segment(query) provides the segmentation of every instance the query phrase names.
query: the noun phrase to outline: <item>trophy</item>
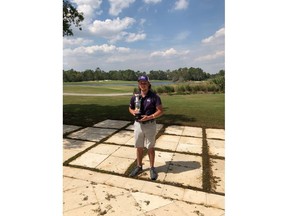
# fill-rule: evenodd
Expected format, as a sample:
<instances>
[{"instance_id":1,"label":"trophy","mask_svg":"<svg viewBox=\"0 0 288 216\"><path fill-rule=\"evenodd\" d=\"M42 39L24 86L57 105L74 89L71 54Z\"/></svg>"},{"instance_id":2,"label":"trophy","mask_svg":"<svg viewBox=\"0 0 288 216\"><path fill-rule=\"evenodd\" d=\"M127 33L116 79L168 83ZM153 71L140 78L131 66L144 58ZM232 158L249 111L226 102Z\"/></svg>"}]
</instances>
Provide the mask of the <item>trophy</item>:
<instances>
[{"instance_id":1,"label":"trophy","mask_svg":"<svg viewBox=\"0 0 288 216\"><path fill-rule=\"evenodd\" d=\"M135 112L136 110L135 119L137 120L141 119L141 103L140 94L135 94Z\"/></svg>"}]
</instances>

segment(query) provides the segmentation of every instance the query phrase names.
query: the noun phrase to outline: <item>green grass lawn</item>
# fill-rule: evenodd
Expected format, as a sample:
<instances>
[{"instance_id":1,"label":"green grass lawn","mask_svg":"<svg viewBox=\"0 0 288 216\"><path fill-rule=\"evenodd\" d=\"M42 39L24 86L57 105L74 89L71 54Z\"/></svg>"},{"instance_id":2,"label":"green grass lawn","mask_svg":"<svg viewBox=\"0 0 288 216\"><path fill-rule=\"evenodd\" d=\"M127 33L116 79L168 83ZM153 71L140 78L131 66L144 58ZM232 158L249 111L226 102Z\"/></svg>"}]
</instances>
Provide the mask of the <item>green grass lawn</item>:
<instances>
[{"instance_id":1,"label":"green grass lawn","mask_svg":"<svg viewBox=\"0 0 288 216\"><path fill-rule=\"evenodd\" d=\"M158 122L167 125L175 124L176 125L180 125L215 128L225 128L225 94L192 94L188 95L175 95L171 96L167 95L160 95L164 109L164 115L156 120ZM63 123L68 125L91 126L96 123L108 119L123 120L134 121L133 116L128 112L128 108L130 100L130 96L105 97L63 96ZM116 93L114 90L112 91L107 90L105 85L105 87L94 93ZM132 97L132 90L125 89L126 86L122 86L118 92L131 92ZM128 86L129 88L133 90L134 87Z\"/></svg>"},{"instance_id":2,"label":"green grass lawn","mask_svg":"<svg viewBox=\"0 0 288 216\"><path fill-rule=\"evenodd\" d=\"M91 94L116 93L127 93L131 92L131 94L136 86L137 88L137 85L133 86L87 86L73 85L69 85L67 86L63 86L63 92L68 93L76 93Z\"/></svg>"}]
</instances>

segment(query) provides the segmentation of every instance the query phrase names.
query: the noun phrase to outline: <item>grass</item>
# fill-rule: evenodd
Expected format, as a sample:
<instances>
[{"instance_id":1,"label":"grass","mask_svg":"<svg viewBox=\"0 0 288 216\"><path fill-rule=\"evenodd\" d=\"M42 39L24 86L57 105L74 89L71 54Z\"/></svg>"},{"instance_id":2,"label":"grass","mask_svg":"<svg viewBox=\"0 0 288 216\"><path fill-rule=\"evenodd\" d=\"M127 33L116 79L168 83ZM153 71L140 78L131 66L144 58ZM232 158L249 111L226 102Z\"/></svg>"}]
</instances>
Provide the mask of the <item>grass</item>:
<instances>
[{"instance_id":1,"label":"grass","mask_svg":"<svg viewBox=\"0 0 288 216\"><path fill-rule=\"evenodd\" d=\"M137 87L137 85L133 86L89 86L71 85L64 86L66 85L63 86L63 91L66 93L77 93L90 94L94 94L113 93L126 93L130 92L132 93L134 89L134 87Z\"/></svg>"},{"instance_id":2,"label":"grass","mask_svg":"<svg viewBox=\"0 0 288 216\"><path fill-rule=\"evenodd\" d=\"M215 128L225 128L224 112L225 108L225 94L191 94L189 95L175 95L171 96L167 95L160 95L161 97L164 109L164 115L156 120L157 122L166 125L180 125ZM128 108L130 100L130 96L105 97L63 96L63 123L68 125L91 126L96 123L108 119L123 120L134 121L133 116L128 112Z\"/></svg>"}]
</instances>

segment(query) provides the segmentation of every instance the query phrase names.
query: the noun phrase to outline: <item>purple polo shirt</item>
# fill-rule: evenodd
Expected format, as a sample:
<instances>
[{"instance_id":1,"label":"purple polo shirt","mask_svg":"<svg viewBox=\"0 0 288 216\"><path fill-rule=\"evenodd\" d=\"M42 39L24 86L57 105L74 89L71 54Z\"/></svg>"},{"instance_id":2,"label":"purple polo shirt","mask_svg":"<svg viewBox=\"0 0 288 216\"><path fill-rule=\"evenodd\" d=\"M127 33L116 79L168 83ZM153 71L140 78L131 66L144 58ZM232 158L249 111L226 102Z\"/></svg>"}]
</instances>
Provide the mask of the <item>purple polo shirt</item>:
<instances>
[{"instance_id":1,"label":"purple polo shirt","mask_svg":"<svg viewBox=\"0 0 288 216\"><path fill-rule=\"evenodd\" d=\"M151 115L155 113L156 111L156 107L162 104L161 101L160 97L150 90L149 90L147 94L144 98L142 97L140 97L141 103L141 111L140 109L141 115ZM130 107L131 109L135 109L135 95L133 95L130 101Z\"/></svg>"}]
</instances>

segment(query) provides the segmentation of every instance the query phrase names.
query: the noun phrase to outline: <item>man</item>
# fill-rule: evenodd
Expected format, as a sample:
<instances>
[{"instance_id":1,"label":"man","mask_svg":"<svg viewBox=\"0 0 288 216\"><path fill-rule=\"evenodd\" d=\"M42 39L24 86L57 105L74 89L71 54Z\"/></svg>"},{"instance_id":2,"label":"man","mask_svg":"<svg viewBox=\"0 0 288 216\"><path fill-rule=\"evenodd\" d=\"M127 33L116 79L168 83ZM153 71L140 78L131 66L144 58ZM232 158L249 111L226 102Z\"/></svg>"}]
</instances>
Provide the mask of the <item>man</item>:
<instances>
[{"instance_id":1,"label":"man","mask_svg":"<svg viewBox=\"0 0 288 216\"><path fill-rule=\"evenodd\" d=\"M135 118L134 129L135 143L137 159L137 165L134 169L129 176L133 177L137 175L142 172L142 160L143 156L144 148L147 148L150 165L150 176L152 180L156 180L158 176L154 166L155 154L155 149L156 125L156 121L155 119L163 114L163 110L161 101L160 97L151 91L151 85L148 76L143 75L138 78L139 97L140 107L140 115L139 110L135 108L136 95L132 96L130 102L129 111Z\"/></svg>"}]
</instances>

